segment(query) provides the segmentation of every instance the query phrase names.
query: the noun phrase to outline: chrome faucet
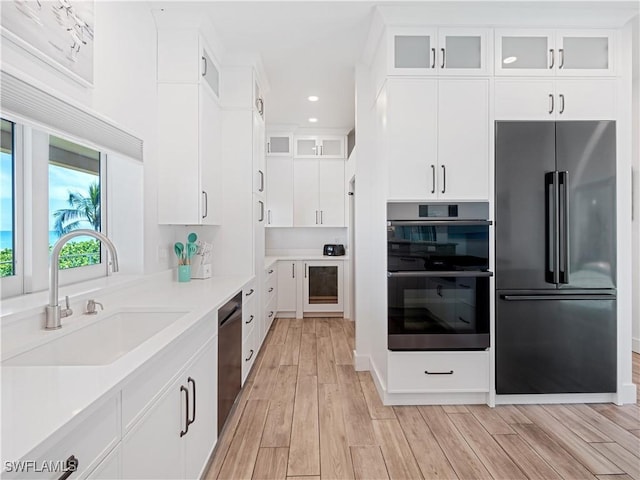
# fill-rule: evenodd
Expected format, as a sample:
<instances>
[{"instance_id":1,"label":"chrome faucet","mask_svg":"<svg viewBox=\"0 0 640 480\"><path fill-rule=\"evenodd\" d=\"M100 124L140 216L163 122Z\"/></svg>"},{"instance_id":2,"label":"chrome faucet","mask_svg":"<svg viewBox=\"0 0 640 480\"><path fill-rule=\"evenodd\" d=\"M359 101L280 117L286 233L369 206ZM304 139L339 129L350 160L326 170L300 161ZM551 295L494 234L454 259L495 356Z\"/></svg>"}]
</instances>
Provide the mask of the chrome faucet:
<instances>
[{"instance_id":1,"label":"chrome faucet","mask_svg":"<svg viewBox=\"0 0 640 480\"><path fill-rule=\"evenodd\" d=\"M62 309L59 304L58 295L58 284L59 256L63 246L71 239L80 236L90 236L104 243L112 258L112 271L116 273L119 269L117 252L115 246L107 236L97 231L86 229L79 229L64 235L54 244L50 257L49 264L49 304L46 308L46 320L45 329L51 330L61 328L61 319L69 316L73 313L69 306L67 297L66 309Z\"/></svg>"}]
</instances>

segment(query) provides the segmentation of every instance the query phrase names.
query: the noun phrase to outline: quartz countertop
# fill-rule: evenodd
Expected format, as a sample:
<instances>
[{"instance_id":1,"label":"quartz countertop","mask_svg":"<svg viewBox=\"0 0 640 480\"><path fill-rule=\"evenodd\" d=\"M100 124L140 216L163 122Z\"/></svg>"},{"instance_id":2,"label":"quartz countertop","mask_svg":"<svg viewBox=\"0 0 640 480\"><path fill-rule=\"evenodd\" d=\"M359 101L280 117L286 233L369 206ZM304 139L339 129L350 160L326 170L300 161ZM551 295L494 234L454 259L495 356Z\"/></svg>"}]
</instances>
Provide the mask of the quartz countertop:
<instances>
[{"instance_id":1,"label":"quartz countertop","mask_svg":"<svg viewBox=\"0 0 640 480\"><path fill-rule=\"evenodd\" d=\"M177 320L109 365L90 366L2 366L1 372L2 402L2 462L29 459L28 455L53 435L70 428L89 414L92 405L98 404L106 395L116 392L131 374L196 324L204 317L217 309L239 291L252 279L248 276L219 277L182 283L176 282L170 274L145 277L124 291L94 297L106 307L95 317L110 315L115 309L131 307L165 308L187 312ZM67 334L82 327L83 315L76 314L62 320L62 329L50 332L42 330L34 333L38 337L47 339Z\"/></svg>"},{"instance_id":2,"label":"quartz countertop","mask_svg":"<svg viewBox=\"0 0 640 480\"><path fill-rule=\"evenodd\" d=\"M297 260L318 261L348 261L349 257L345 255L341 256L327 256L319 254L305 254L293 254L275 255L265 256L265 268L272 266L276 261L285 260L283 261L289 260L293 261Z\"/></svg>"}]
</instances>

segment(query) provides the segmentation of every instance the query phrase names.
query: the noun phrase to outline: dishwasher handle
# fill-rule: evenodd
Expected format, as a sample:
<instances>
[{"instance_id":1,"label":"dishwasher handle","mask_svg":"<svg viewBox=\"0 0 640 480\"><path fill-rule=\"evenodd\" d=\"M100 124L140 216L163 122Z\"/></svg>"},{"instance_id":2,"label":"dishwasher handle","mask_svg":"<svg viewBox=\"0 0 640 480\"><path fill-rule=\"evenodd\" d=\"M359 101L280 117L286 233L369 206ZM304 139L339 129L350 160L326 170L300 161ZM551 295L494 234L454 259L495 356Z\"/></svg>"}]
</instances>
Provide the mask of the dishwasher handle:
<instances>
[{"instance_id":1,"label":"dishwasher handle","mask_svg":"<svg viewBox=\"0 0 640 480\"><path fill-rule=\"evenodd\" d=\"M233 316L238 310L240 308L239 305L235 305L231 311L227 315L223 320L219 322L219 327L221 327L225 325Z\"/></svg>"}]
</instances>

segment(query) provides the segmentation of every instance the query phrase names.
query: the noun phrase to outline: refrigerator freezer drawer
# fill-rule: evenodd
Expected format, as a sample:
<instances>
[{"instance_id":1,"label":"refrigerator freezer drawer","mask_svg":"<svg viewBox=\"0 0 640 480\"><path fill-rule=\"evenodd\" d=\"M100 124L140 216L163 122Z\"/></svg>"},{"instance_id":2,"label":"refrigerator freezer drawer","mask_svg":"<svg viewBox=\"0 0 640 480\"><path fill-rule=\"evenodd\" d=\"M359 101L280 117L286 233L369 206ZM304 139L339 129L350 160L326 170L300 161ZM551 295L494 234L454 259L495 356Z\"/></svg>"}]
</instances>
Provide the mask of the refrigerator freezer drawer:
<instances>
[{"instance_id":1,"label":"refrigerator freezer drawer","mask_svg":"<svg viewBox=\"0 0 640 480\"><path fill-rule=\"evenodd\" d=\"M614 295L558 295L551 292L547 295L542 292L538 295L506 295L498 292L496 323L496 393L503 394L607 393L616 391L616 301Z\"/></svg>"}]
</instances>

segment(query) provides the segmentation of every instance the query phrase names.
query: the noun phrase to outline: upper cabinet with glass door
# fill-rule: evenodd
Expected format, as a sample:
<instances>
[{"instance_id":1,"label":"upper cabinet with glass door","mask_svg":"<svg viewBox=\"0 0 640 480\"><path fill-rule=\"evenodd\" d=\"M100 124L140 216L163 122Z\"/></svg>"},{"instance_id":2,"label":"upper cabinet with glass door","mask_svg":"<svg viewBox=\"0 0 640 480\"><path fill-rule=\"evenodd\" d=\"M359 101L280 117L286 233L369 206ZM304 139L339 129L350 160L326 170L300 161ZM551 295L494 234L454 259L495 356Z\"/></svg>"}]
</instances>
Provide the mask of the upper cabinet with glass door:
<instances>
[{"instance_id":1,"label":"upper cabinet with glass door","mask_svg":"<svg viewBox=\"0 0 640 480\"><path fill-rule=\"evenodd\" d=\"M267 133L267 139L266 152L267 156L285 156L289 157L293 156L292 147L292 135L285 133Z\"/></svg>"},{"instance_id":2,"label":"upper cabinet with glass door","mask_svg":"<svg viewBox=\"0 0 640 480\"><path fill-rule=\"evenodd\" d=\"M615 31L598 29L580 30L550 30L528 29L509 30L497 29L495 33L496 54L495 59L495 75L526 76L608 76L615 75Z\"/></svg>"},{"instance_id":3,"label":"upper cabinet with glass door","mask_svg":"<svg viewBox=\"0 0 640 480\"><path fill-rule=\"evenodd\" d=\"M490 37L488 29L477 28L391 28L388 34L388 46L389 52L388 75L485 75L489 73L488 42Z\"/></svg>"},{"instance_id":4,"label":"upper cabinet with glass door","mask_svg":"<svg viewBox=\"0 0 640 480\"><path fill-rule=\"evenodd\" d=\"M346 136L296 136L294 139L294 147L295 149L294 156L298 158L315 158L319 157L328 158L346 158Z\"/></svg>"}]
</instances>

